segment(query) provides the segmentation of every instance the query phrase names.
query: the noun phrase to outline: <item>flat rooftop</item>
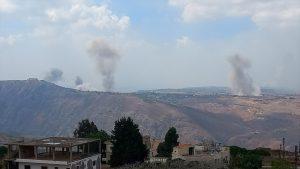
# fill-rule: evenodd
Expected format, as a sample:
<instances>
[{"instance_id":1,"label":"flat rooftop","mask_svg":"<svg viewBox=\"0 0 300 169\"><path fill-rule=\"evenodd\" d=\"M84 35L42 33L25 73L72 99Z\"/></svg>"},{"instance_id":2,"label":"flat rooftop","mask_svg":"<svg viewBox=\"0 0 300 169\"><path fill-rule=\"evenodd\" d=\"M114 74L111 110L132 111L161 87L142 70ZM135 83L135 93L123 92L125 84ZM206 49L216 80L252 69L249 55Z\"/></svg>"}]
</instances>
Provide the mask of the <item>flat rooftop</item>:
<instances>
[{"instance_id":1,"label":"flat rooftop","mask_svg":"<svg viewBox=\"0 0 300 169\"><path fill-rule=\"evenodd\" d=\"M62 137L48 137L50 138L36 139L23 141L19 141L13 142L8 143L8 145L14 145L29 146L33 146L50 147L68 147L80 145L98 141L101 141L97 139L81 138Z\"/></svg>"}]
</instances>

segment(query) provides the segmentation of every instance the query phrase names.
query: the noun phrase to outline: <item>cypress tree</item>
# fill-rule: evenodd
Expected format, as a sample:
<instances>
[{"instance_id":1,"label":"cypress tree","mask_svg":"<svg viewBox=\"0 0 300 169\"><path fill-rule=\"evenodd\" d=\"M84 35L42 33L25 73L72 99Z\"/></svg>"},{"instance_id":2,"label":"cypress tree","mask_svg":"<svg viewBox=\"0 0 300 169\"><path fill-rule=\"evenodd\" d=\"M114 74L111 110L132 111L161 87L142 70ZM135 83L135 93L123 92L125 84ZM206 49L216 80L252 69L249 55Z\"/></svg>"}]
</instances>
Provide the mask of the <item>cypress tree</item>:
<instances>
[{"instance_id":1,"label":"cypress tree","mask_svg":"<svg viewBox=\"0 0 300 169\"><path fill-rule=\"evenodd\" d=\"M112 143L113 143L111 159L110 164L113 167L120 166L126 164L131 164L139 162L143 162L147 156L148 152L147 147L143 144L143 140L142 136L139 131L138 126L138 125L134 123L132 119L130 117L126 118L124 117L119 120L115 122L114 130L112 132Z\"/></svg>"},{"instance_id":2,"label":"cypress tree","mask_svg":"<svg viewBox=\"0 0 300 169\"><path fill-rule=\"evenodd\" d=\"M177 133L176 128L172 127L167 131L164 142L159 144L157 151L158 151L158 156L163 157L170 157L172 156L173 148L179 144L178 140L179 136Z\"/></svg>"}]
</instances>

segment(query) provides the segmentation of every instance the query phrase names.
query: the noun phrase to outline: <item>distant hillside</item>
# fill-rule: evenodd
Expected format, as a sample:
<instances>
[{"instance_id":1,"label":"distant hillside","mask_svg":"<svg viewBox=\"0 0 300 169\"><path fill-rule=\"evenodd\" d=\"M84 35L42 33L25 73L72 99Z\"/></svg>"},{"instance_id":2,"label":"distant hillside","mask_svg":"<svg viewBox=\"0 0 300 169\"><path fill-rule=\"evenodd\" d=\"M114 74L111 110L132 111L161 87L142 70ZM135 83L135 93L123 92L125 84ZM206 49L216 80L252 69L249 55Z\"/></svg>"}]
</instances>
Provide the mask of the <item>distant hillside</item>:
<instances>
[{"instance_id":1,"label":"distant hillside","mask_svg":"<svg viewBox=\"0 0 300 169\"><path fill-rule=\"evenodd\" d=\"M211 87L194 87L175 89L165 89L147 90L143 90L136 92L139 93L148 93L173 94L184 94L203 95L232 95L232 92L230 88L226 87L217 87L213 86ZM275 88L270 88L265 87L261 88L262 95L270 95L281 96L292 95L296 95L298 94L294 91L285 89Z\"/></svg>"},{"instance_id":2,"label":"distant hillside","mask_svg":"<svg viewBox=\"0 0 300 169\"><path fill-rule=\"evenodd\" d=\"M226 95L197 95L190 93L183 92L179 93L169 92L163 92L161 93L146 91L128 94L100 92L85 92L61 87L51 83L34 79L20 81L0 81L0 132L11 133L16 135L31 136L71 136L74 129L79 121L86 118L95 121L98 127L106 130L111 131L114 125L114 121L123 116L131 116L140 126L142 132L157 138L162 138L165 133L170 126L174 126L179 130L181 141L186 142L197 142L204 138L211 138L227 144L232 144L251 147L262 146L268 146L275 147L279 146L279 142L282 136L287 138L289 144L296 144L300 139L300 100L299 96L283 96L241 97Z\"/></svg>"},{"instance_id":3,"label":"distant hillside","mask_svg":"<svg viewBox=\"0 0 300 169\"><path fill-rule=\"evenodd\" d=\"M0 134L0 146L10 142L13 141L15 141L17 138L16 137L1 133Z\"/></svg>"}]
</instances>

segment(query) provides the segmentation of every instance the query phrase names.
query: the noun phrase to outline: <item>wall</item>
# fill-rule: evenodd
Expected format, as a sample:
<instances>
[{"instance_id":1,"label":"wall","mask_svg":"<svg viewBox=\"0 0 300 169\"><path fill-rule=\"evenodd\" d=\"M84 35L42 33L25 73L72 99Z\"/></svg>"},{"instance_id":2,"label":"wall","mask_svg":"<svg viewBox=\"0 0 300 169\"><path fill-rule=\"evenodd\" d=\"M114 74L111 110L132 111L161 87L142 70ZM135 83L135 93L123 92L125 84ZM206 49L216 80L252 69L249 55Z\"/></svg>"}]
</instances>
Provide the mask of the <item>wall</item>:
<instances>
[{"instance_id":1,"label":"wall","mask_svg":"<svg viewBox=\"0 0 300 169\"><path fill-rule=\"evenodd\" d=\"M22 159L18 159L15 161L19 163L19 169L25 169L25 165L29 165L32 167L29 169L41 169L42 165L43 166L49 167L46 169L55 169L55 167L58 167L58 169L101 169L101 164L100 155L95 155L90 157L70 163L68 163L64 161L58 161L42 160L38 160Z\"/></svg>"},{"instance_id":2,"label":"wall","mask_svg":"<svg viewBox=\"0 0 300 169\"><path fill-rule=\"evenodd\" d=\"M93 156L77 161L71 163L71 169L100 169L101 167L101 159L100 154L98 155Z\"/></svg>"},{"instance_id":3,"label":"wall","mask_svg":"<svg viewBox=\"0 0 300 169\"><path fill-rule=\"evenodd\" d=\"M31 167L31 169L41 169L42 166L47 166L48 168L49 169L55 169L55 167L58 167L58 169L66 169L71 167L68 165L63 165L53 164L49 164L33 163L27 163L19 162L19 169L25 169L25 165L30 165Z\"/></svg>"}]
</instances>

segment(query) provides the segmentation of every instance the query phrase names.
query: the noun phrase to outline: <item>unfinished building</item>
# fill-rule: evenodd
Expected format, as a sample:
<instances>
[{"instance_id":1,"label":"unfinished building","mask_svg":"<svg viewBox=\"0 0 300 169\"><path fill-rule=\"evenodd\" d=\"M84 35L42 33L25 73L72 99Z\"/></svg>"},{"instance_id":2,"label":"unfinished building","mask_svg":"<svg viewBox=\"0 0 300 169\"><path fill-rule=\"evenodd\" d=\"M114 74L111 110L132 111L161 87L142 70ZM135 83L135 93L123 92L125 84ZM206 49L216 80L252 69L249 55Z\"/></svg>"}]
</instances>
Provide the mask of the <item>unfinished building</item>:
<instances>
[{"instance_id":1,"label":"unfinished building","mask_svg":"<svg viewBox=\"0 0 300 169\"><path fill-rule=\"evenodd\" d=\"M8 156L6 162L7 169L101 169L101 144L100 140L93 139L79 138L52 137L51 137L47 138L35 140L14 142L7 144L8 150Z\"/></svg>"}]
</instances>

